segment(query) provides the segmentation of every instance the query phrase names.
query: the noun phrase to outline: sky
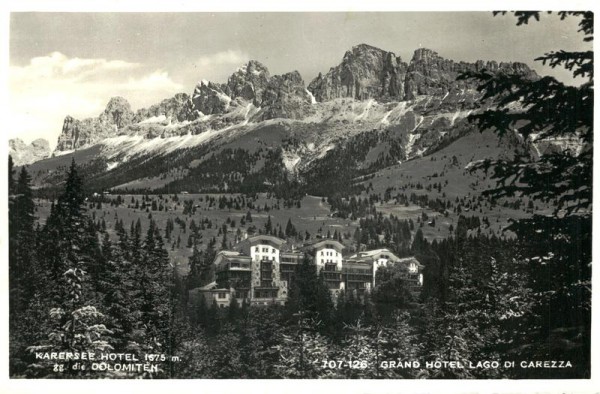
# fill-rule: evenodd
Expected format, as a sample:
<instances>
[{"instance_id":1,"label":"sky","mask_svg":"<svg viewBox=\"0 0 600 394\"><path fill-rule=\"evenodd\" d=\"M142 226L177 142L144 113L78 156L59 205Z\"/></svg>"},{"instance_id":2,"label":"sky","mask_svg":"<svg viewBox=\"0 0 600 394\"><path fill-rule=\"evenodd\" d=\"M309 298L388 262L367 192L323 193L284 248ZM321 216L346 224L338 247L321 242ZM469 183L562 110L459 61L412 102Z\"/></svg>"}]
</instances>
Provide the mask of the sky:
<instances>
[{"instance_id":1,"label":"sky","mask_svg":"<svg viewBox=\"0 0 600 394\"><path fill-rule=\"evenodd\" d=\"M340 63L345 52L355 45L365 43L395 53L408 63L415 49L422 47L433 49L443 57L457 61L493 60L525 62L542 75L552 75L566 83L577 84L566 70L553 70L532 59L552 50L591 50L591 44L583 42L577 26L577 17L560 21L556 15L543 15L540 22L517 27L514 16L492 16L492 12L473 12L253 13L38 13L11 13L9 31L9 103L12 120L8 138L18 137L28 143L37 138L46 138L54 149L65 115L82 118L100 115L111 97L124 96L135 110L156 103L179 92L191 93L197 81L204 79L222 83L240 66L252 58L266 65L272 75L298 70L307 85L317 75Z\"/></svg>"}]
</instances>

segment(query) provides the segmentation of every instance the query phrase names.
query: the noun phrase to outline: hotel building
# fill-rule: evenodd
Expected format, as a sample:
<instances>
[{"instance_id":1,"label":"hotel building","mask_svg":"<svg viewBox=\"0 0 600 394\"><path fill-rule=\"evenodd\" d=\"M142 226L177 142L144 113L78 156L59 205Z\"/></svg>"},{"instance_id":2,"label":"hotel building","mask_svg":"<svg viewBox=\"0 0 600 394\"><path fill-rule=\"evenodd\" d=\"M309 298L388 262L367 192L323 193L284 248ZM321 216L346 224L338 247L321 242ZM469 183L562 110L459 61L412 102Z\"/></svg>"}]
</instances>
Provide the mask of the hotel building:
<instances>
[{"instance_id":1,"label":"hotel building","mask_svg":"<svg viewBox=\"0 0 600 394\"><path fill-rule=\"evenodd\" d=\"M400 258L387 249L382 249L360 252L344 258L343 253L345 246L340 242L330 239L323 239L304 245L298 249L279 238L269 235L257 235L246 239L235 245L232 251L224 250L217 253L214 263L215 269L215 282L195 290L203 295L207 303L215 302L220 306L228 306L234 297L240 304L245 300L254 305L285 304L298 266L307 255L312 258L335 300L342 290L355 292L359 296L376 286L376 275L378 268L401 264L405 266L406 278L409 282L412 291L419 291L422 284L422 266L415 257Z\"/></svg>"}]
</instances>

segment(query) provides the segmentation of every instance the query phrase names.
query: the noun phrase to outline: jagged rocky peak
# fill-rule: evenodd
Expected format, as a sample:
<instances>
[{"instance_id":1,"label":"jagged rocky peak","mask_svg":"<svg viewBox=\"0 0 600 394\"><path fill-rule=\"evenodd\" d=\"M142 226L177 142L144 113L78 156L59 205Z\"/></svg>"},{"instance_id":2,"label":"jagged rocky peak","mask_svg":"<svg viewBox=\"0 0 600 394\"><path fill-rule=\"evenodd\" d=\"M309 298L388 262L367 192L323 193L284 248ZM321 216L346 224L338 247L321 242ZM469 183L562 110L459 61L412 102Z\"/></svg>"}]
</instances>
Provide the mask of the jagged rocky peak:
<instances>
[{"instance_id":1,"label":"jagged rocky peak","mask_svg":"<svg viewBox=\"0 0 600 394\"><path fill-rule=\"evenodd\" d=\"M326 101L343 97L349 97L360 100L375 99L382 101L394 100L398 101L411 100L420 95L443 96L449 93L461 92L462 96L467 89L474 89L476 82L466 81L457 81L457 76L464 71L478 71L485 68L493 72L515 73L535 78L536 74L523 63L503 63L479 61L475 63L459 62L443 58L435 51L425 48L420 48L414 51L411 61L407 64L393 53L365 44L360 44L346 52L340 65L331 68L326 75L320 74L307 86L318 101ZM454 99L459 100L458 95L454 94Z\"/></svg>"},{"instance_id":2,"label":"jagged rocky peak","mask_svg":"<svg viewBox=\"0 0 600 394\"><path fill-rule=\"evenodd\" d=\"M508 62L499 64L495 61L489 61L485 62L481 60L471 63L461 61L457 62L442 57L435 51L425 48L419 48L414 52L405 77L405 99L412 99L418 95L441 95L458 90L475 89L477 85L477 81L456 80L460 73L467 71L479 71L486 69L492 72L502 72L523 75L529 78L536 78L537 74L524 64Z\"/></svg>"},{"instance_id":3,"label":"jagged rocky peak","mask_svg":"<svg viewBox=\"0 0 600 394\"><path fill-rule=\"evenodd\" d=\"M431 95L429 96L444 94L455 88L465 89L468 83L464 81L456 81L459 72L466 70L468 67L466 63L455 63L454 61L442 58L438 53L430 49L424 48L416 49L409 64L405 78L405 99L412 99L419 95Z\"/></svg>"},{"instance_id":4,"label":"jagged rocky peak","mask_svg":"<svg viewBox=\"0 0 600 394\"><path fill-rule=\"evenodd\" d=\"M266 66L256 60L252 60L239 68L230 76L226 84L219 84L203 80L196 87L192 96L190 111L195 119L203 115L223 114L242 106L247 107L251 104L261 109L252 120L263 120L275 118L300 118L308 113L313 97L306 89L304 81L297 70L283 75L277 75L271 76Z\"/></svg>"},{"instance_id":5,"label":"jagged rocky peak","mask_svg":"<svg viewBox=\"0 0 600 394\"><path fill-rule=\"evenodd\" d=\"M17 166L28 165L39 160L45 159L50 156L50 151L49 142L46 140L41 138L33 141L28 145L19 138L9 139L9 154L12 158L15 165Z\"/></svg>"},{"instance_id":6,"label":"jagged rocky peak","mask_svg":"<svg viewBox=\"0 0 600 394\"><path fill-rule=\"evenodd\" d=\"M517 62L502 62L477 60L475 63L470 63L461 61L457 62L442 57L436 52L430 49L424 48L418 48L414 53L408 68L408 72L417 71L423 72L427 74L432 74L436 72L451 72L480 71L484 69L493 72L504 72L512 74L529 75L536 75L526 64Z\"/></svg>"},{"instance_id":7,"label":"jagged rocky peak","mask_svg":"<svg viewBox=\"0 0 600 394\"><path fill-rule=\"evenodd\" d=\"M325 101L342 97L349 97L362 100L373 98L381 99L390 98L403 99L404 93L403 79L407 66L402 60L393 53L365 44L360 44L345 53L341 64L330 69L326 75L321 74L309 84L308 89L313 94L317 101Z\"/></svg>"},{"instance_id":8,"label":"jagged rocky peak","mask_svg":"<svg viewBox=\"0 0 600 394\"><path fill-rule=\"evenodd\" d=\"M173 97L163 100L159 103L146 108L139 109L136 113L134 120L134 122L138 122L153 118L157 118L162 116L173 121L184 121L188 119L189 115L188 111L190 96L185 93L176 93Z\"/></svg>"},{"instance_id":9,"label":"jagged rocky peak","mask_svg":"<svg viewBox=\"0 0 600 394\"><path fill-rule=\"evenodd\" d=\"M109 101L104 111L96 118L88 118L79 120L67 115L63 123L62 131L58 139L56 151L76 150L90 145L102 139L117 135L120 130L132 124L134 120L135 116L127 100L121 97L113 97Z\"/></svg>"},{"instance_id":10,"label":"jagged rocky peak","mask_svg":"<svg viewBox=\"0 0 600 394\"><path fill-rule=\"evenodd\" d=\"M251 60L240 68L230 76L226 85L226 93L232 98L237 98L239 97L252 102L257 106L261 104L259 102L262 97L262 95L268 84L270 77L267 67L255 60Z\"/></svg>"},{"instance_id":11,"label":"jagged rocky peak","mask_svg":"<svg viewBox=\"0 0 600 394\"><path fill-rule=\"evenodd\" d=\"M192 95L192 112L195 112L196 116L216 114L224 113L228 108L232 98L224 92L224 86L204 80L198 83Z\"/></svg>"},{"instance_id":12,"label":"jagged rocky peak","mask_svg":"<svg viewBox=\"0 0 600 394\"><path fill-rule=\"evenodd\" d=\"M263 120L277 118L282 118L297 119L301 118L309 113L313 98L307 90L303 79L298 71L295 71L281 75L275 75L271 77L259 101L259 105L264 109L257 115L257 120Z\"/></svg>"},{"instance_id":13,"label":"jagged rocky peak","mask_svg":"<svg viewBox=\"0 0 600 394\"><path fill-rule=\"evenodd\" d=\"M99 117L101 122L113 125L120 129L131 124L135 116L128 101L122 97L117 96L110 99L103 113Z\"/></svg>"}]
</instances>

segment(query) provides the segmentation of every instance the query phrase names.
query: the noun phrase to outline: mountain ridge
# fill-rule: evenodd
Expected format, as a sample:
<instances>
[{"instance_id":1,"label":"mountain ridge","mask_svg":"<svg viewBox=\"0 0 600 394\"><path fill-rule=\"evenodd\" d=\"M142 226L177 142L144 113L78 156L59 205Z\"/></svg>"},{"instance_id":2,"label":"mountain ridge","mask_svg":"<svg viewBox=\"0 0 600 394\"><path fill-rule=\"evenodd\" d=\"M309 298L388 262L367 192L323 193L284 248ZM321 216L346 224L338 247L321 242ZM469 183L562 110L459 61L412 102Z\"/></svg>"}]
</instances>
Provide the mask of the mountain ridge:
<instances>
[{"instance_id":1,"label":"mountain ridge","mask_svg":"<svg viewBox=\"0 0 600 394\"><path fill-rule=\"evenodd\" d=\"M528 78L539 78L525 64L492 62L466 63L444 59L431 49L417 49L408 64L392 53L367 45L358 45L347 51L339 65L331 67L325 78L322 74L306 85L298 71L272 76L267 67L258 61L250 61L233 72L225 84L201 80L190 95L180 93L153 106L133 111L124 98L112 99L99 117L80 121L67 119L65 143L55 153L54 157L34 163L31 167L36 187L49 192L64 180L64 170L72 158L80 163L88 190L98 192L108 190L167 193L179 191L221 193L241 192L245 193L272 192L285 198L296 198L303 194L349 195L366 186L356 182L396 166L402 174L408 162L433 154L451 145L468 152L468 136L480 130L466 120L468 116L494 107L496 98L484 99L475 82L456 79L462 71L490 68L503 73L517 73ZM509 142L497 142L499 148L490 150L499 158L509 156L516 150L529 153L535 160L535 145L516 136ZM456 171L469 184L472 175ZM520 111L519 104L515 103L514 110Z\"/></svg>"},{"instance_id":2,"label":"mountain ridge","mask_svg":"<svg viewBox=\"0 0 600 394\"><path fill-rule=\"evenodd\" d=\"M69 116L65 118L62 132L59 137L55 153L73 150L92 145L104 138L127 134L146 134L152 137L193 134L250 122L258 122L273 119L305 119L315 115L314 105L341 98L352 98L359 101L372 100L383 103L415 100L419 96L446 96L445 101L472 100L475 93L475 84L464 81L456 81L456 76L463 71L488 68L496 72L511 71L536 79L537 74L522 63L503 63L478 61L474 63L457 62L440 57L435 51L422 48L415 50L412 60L407 63L393 53L365 44L358 44L345 53L340 64L331 68L325 75L320 74L306 85L298 71L271 76L267 67L259 61L251 60L232 73L225 84L202 80L195 87L191 95L180 93L148 108L142 108L134 113L124 98L111 98L104 112L96 118L77 120ZM120 117L118 126L113 111Z\"/></svg>"},{"instance_id":3,"label":"mountain ridge","mask_svg":"<svg viewBox=\"0 0 600 394\"><path fill-rule=\"evenodd\" d=\"M12 139L9 139L9 155L12 157L14 165L19 166L27 165L49 157L51 153L49 143L46 139L40 138L33 141L29 144L27 144L19 138Z\"/></svg>"}]
</instances>

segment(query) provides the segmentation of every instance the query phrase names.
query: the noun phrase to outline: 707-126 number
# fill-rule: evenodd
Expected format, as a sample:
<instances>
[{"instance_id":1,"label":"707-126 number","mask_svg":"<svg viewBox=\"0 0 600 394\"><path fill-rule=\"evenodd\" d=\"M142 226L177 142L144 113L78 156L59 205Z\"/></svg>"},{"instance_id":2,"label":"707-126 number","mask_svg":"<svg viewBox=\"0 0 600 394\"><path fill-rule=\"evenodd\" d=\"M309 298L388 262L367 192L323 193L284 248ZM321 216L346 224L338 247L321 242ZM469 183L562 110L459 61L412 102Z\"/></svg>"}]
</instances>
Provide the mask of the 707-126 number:
<instances>
[{"instance_id":1,"label":"707-126 number","mask_svg":"<svg viewBox=\"0 0 600 394\"><path fill-rule=\"evenodd\" d=\"M366 369L368 366L368 362L365 360L348 360L350 361L342 360L322 360L322 368L337 369L345 368L358 369Z\"/></svg>"}]
</instances>

